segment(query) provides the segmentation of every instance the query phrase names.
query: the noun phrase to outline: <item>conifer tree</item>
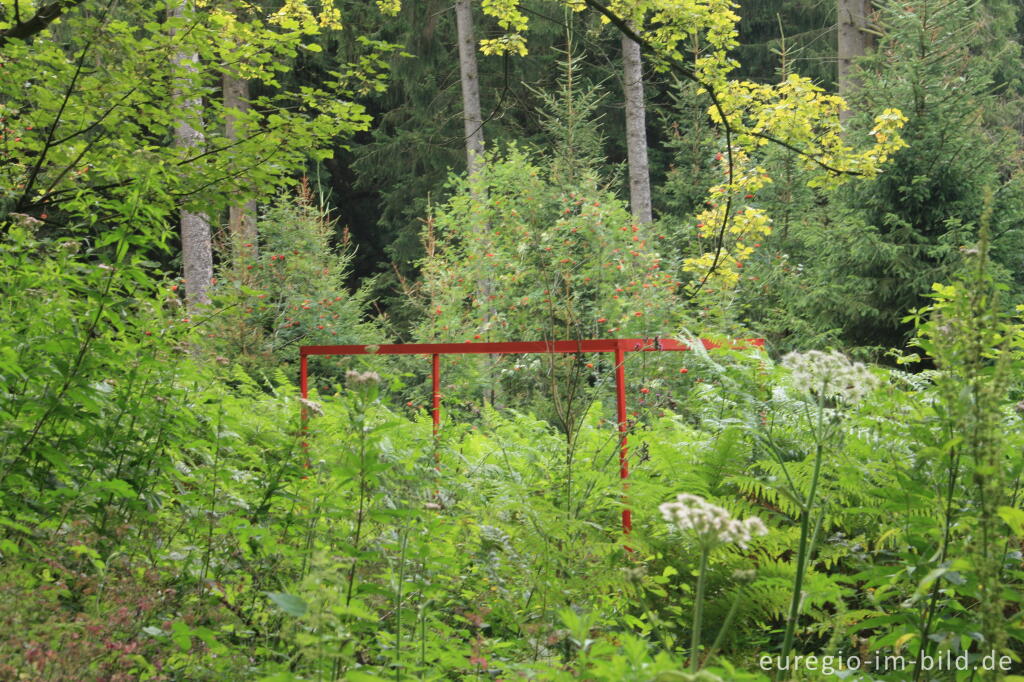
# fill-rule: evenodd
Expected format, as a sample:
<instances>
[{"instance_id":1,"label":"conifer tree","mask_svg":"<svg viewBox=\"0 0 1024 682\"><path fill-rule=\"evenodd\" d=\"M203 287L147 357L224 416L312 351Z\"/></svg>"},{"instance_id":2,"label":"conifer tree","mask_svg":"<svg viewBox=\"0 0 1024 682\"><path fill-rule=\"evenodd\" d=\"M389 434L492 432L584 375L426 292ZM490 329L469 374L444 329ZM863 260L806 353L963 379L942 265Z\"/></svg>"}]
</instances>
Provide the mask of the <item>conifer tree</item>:
<instances>
[{"instance_id":1,"label":"conifer tree","mask_svg":"<svg viewBox=\"0 0 1024 682\"><path fill-rule=\"evenodd\" d=\"M1022 148L1020 132L1014 130L1015 96L1001 74L1012 73L1019 54L1012 17L1005 4L995 1L976 3L969 0L917 0L912 3L879 3L877 15L881 32L877 50L858 61L864 86L852 93L852 115L846 125L846 137L854 142L872 130L867 112L897 106L910 119L902 133L909 146L897 152L885 171L870 181L853 184L832 198L801 188L800 172L788 182L787 155L775 161L784 171L775 171L778 181L764 191L764 200L778 203L776 233L772 238L774 258L748 273L763 282L751 287L751 315L794 343L843 343L882 350L903 345L910 330L902 320L910 309L922 306L933 283L948 281L961 264L961 247L973 243L986 192L993 192L994 259L1003 264L1002 276L1009 279L1021 254L1022 176L1017 159Z\"/></svg>"}]
</instances>

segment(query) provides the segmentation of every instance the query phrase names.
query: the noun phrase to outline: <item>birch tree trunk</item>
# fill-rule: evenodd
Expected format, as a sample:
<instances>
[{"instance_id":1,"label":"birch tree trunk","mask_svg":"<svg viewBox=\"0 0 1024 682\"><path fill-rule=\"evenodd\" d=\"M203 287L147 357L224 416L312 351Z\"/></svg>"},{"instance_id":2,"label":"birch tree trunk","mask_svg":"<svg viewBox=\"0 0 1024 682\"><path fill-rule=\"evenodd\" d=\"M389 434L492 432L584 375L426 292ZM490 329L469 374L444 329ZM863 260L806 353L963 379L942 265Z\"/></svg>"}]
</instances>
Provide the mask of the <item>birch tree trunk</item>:
<instances>
[{"instance_id":1,"label":"birch tree trunk","mask_svg":"<svg viewBox=\"0 0 1024 682\"><path fill-rule=\"evenodd\" d=\"M210 224L207 214L192 212L182 208L180 212L180 223L186 300L188 307L192 309L210 302L207 292L213 276L213 266ZM205 140L200 128L203 114L201 96L194 95L198 56L195 52L176 51L171 60L174 72L172 97L178 116L174 130L174 144L186 155L202 146ZM183 18L186 5L184 0L168 11L171 18ZM171 28L172 39L177 31Z\"/></svg>"},{"instance_id":2,"label":"birch tree trunk","mask_svg":"<svg viewBox=\"0 0 1024 682\"><path fill-rule=\"evenodd\" d=\"M229 208L229 233L232 238L235 263L239 263L253 259L257 254L256 202L251 200L239 205L232 204ZM223 98L225 109L236 110L243 113L249 110L249 84L247 80L225 72L222 81ZM228 112L225 121L225 136L230 141L235 141L241 136L234 116Z\"/></svg>"},{"instance_id":3,"label":"birch tree trunk","mask_svg":"<svg viewBox=\"0 0 1024 682\"><path fill-rule=\"evenodd\" d=\"M468 174L472 178L481 167L484 142L476 54L476 43L474 34L470 0L457 0L455 5L457 29L457 37L460 66L460 74L463 104L463 112Z\"/></svg>"},{"instance_id":4,"label":"birch tree trunk","mask_svg":"<svg viewBox=\"0 0 1024 682\"><path fill-rule=\"evenodd\" d=\"M639 223L650 223L652 219L652 205L647 147L642 63L640 46L634 41L624 35L622 39L622 48L624 71L624 90L626 130L630 192L630 204L633 217Z\"/></svg>"},{"instance_id":5,"label":"birch tree trunk","mask_svg":"<svg viewBox=\"0 0 1024 682\"><path fill-rule=\"evenodd\" d=\"M862 84L853 76L854 59L865 55L873 44L873 38L868 29L872 7L871 0L837 0L838 35L837 39L838 85L839 94L848 101L851 96ZM841 122L846 120L853 114L848 109L840 113Z\"/></svg>"}]
</instances>

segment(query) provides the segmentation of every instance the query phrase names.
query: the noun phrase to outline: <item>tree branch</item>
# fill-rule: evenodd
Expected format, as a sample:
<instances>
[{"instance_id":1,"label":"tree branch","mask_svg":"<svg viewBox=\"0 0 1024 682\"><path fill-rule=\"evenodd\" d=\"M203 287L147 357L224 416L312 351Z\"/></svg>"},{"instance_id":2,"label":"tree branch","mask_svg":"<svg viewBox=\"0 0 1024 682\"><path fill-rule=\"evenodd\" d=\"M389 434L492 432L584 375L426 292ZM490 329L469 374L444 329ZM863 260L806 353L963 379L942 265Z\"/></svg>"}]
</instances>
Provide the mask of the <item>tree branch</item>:
<instances>
[{"instance_id":1,"label":"tree branch","mask_svg":"<svg viewBox=\"0 0 1024 682\"><path fill-rule=\"evenodd\" d=\"M795 153L816 164L825 170L836 175L842 175L861 176L864 174L858 171L836 168L825 163L816 157L784 141L764 133L753 131L744 131L744 134L763 139Z\"/></svg>"},{"instance_id":2,"label":"tree branch","mask_svg":"<svg viewBox=\"0 0 1024 682\"><path fill-rule=\"evenodd\" d=\"M90 41L83 47L75 68L73 76L66 89L60 106L52 123L49 128L44 145L25 185L24 191L16 205L19 209L23 208L34 186L49 151L55 147L55 135L58 127L61 123L63 115L68 105L82 71L87 54L92 44Z\"/></svg>"},{"instance_id":3,"label":"tree branch","mask_svg":"<svg viewBox=\"0 0 1024 682\"><path fill-rule=\"evenodd\" d=\"M4 47L8 41L12 39L29 40L46 29L49 25L67 11L83 3L85 0L57 0L59 1L41 6L34 16L24 22L17 19L12 27L0 32L0 48ZM17 1L14 7L18 7Z\"/></svg>"},{"instance_id":4,"label":"tree branch","mask_svg":"<svg viewBox=\"0 0 1024 682\"><path fill-rule=\"evenodd\" d=\"M658 54L648 40L642 37L631 27L627 21L596 0L585 0L586 4L604 16L625 36L636 43L653 57L658 58ZM693 71L682 65L674 62L668 62L669 66L681 76L707 89L708 85L700 80Z\"/></svg>"},{"instance_id":5,"label":"tree branch","mask_svg":"<svg viewBox=\"0 0 1024 682\"><path fill-rule=\"evenodd\" d=\"M597 0L585 0L586 4L605 16L624 35L638 44L642 49L653 57L658 58L657 52L649 42L638 34L627 22ZM709 84L701 80L692 70L681 64L663 59L659 59L678 75L696 84L706 90L723 123L727 133L736 133L731 127L719 102L716 90ZM861 176L861 172L842 169L831 166L805 151L773 136L761 132L743 130L742 133L766 140L794 152L815 163L828 172L840 175L848 175Z\"/></svg>"},{"instance_id":6,"label":"tree branch","mask_svg":"<svg viewBox=\"0 0 1024 682\"><path fill-rule=\"evenodd\" d=\"M734 181L733 138L737 133L730 123L721 104L717 91L711 84L700 79L695 72L684 65L674 61L661 58L650 42L636 32L626 20L616 14L598 0L585 0L586 5L598 12L606 18L625 36L639 45L643 51L661 62L678 75L696 84L705 90L722 123L726 146L728 180L730 187ZM726 230L730 221L732 197L728 195L722 223L716 237L715 256L713 262L705 274L689 293L689 298L696 296L720 265ZM742 133L770 141L807 159L833 174L862 175L860 172L841 169L829 165L807 152L793 145L764 133L743 130Z\"/></svg>"},{"instance_id":7,"label":"tree branch","mask_svg":"<svg viewBox=\"0 0 1024 682\"><path fill-rule=\"evenodd\" d=\"M60 146L74 138L92 131L102 123L104 119L108 116L121 105L121 103L137 91L138 85L131 88L106 110L93 122L80 130L70 133L60 139L53 142L51 146Z\"/></svg>"},{"instance_id":8,"label":"tree branch","mask_svg":"<svg viewBox=\"0 0 1024 682\"><path fill-rule=\"evenodd\" d=\"M693 82L705 90L722 123L726 145L728 183L732 187L735 176L735 165L733 157L733 141L734 131L726 115L715 89L712 85L701 80L692 70L677 62L666 60L660 60L679 75ZM596 0L585 0L586 4L601 13L627 37L637 43L641 48L657 59L658 55L651 44L633 30L629 23ZM714 260L709 268L688 298L693 298L704 286L710 277L720 265L725 236L730 220L732 199L731 195L726 198L726 205L721 226L717 236Z\"/></svg>"},{"instance_id":9,"label":"tree branch","mask_svg":"<svg viewBox=\"0 0 1024 682\"><path fill-rule=\"evenodd\" d=\"M197 187L185 192L168 192L168 194L175 197L184 198L198 193L209 187L230 179L236 178L265 163L274 157L284 146L284 142L281 142L268 154L255 162L236 171L207 182Z\"/></svg>"}]
</instances>

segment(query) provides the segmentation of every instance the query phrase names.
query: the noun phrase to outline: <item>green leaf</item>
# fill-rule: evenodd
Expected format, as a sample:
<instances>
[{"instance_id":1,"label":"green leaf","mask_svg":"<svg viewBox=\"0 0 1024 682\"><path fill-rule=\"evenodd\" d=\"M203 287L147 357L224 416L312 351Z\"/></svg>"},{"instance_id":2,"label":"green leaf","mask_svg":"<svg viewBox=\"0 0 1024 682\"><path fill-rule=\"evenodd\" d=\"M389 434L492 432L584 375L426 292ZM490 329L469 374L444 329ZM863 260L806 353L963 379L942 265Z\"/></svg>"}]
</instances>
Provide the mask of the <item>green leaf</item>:
<instances>
[{"instance_id":1,"label":"green leaf","mask_svg":"<svg viewBox=\"0 0 1024 682\"><path fill-rule=\"evenodd\" d=\"M171 627L171 637L176 646L184 652L188 652L191 648L191 629L188 625L181 621L175 621Z\"/></svg>"},{"instance_id":2,"label":"green leaf","mask_svg":"<svg viewBox=\"0 0 1024 682\"><path fill-rule=\"evenodd\" d=\"M89 483L87 487L91 492L101 493L106 492L125 499L135 499L137 495L134 489L125 481L118 479L108 481L94 481Z\"/></svg>"},{"instance_id":3,"label":"green leaf","mask_svg":"<svg viewBox=\"0 0 1024 682\"><path fill-rule=\"evenodd\" d=\"M1024 510L1003 506L998 509L998 515L1002 518L1018 537L1024 537Z\"/></svg>"},{"instance_id":4,"label":"green leaf","mask_svg":"<svg viewBox=\"0 0 1024 682\"><path fill-rule=\"evenodd\" d=\"M372 621L377 620L377 616L359 599L353 599L349 605L340 605L335 608L335 612L341 615L349 615L364 620Z\"/></svg>"},{"instance_id":5,"label":"green leaf","mask_svg":"<svg viewBox=\"0 0 1024 682\"><path fill-rule=\"evenodd\" d=\"M304 600L292 594L277 592L266 592L268 598L277 606L286 613L295 617L302 617L308 610L308 606Z\"/></svg>"},{"instance_id":6,"label":"green leaf","mask_svg":"<svg viewBox=\"0 0 1024 682\"><path fill-rule=\"evenodd\" d=\"M385 678L380 677L372 674L359 671L350 671L346 673L346 679L350 682L385 682Z\"/></svg>"}]
</instances>

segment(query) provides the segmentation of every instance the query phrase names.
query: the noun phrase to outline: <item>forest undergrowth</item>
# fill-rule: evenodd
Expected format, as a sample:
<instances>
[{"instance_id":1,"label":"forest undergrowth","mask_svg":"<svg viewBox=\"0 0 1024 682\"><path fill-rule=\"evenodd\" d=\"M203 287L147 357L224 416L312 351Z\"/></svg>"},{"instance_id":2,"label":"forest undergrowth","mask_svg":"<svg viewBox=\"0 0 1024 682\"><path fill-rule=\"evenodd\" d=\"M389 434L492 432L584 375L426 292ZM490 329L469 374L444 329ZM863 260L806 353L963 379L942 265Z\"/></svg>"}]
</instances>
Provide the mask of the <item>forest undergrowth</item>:
<instances>
[{"instance_id":1,"label":"forest undergrowth","mask_svg":"<svg viewBox=\"0 0 1024 682\"><path fill-rule=\"evenodd\" d=\"M1020 669L1021 627L1020 395L1021 327L1001 306L982 241L955 282L935 287L931 305L913 314L919 356L902 356L897 368L867 367L835 351L792 353L777 362L757 348L630 355L630 480L622 489L607 360L566 354L516 372L466 364L444 383L445 419L436 438L423 400L428 362L387 363L378 358L315 366L311 400L300 401L291 371L259 369L259 353L240 363L241 330L266 324L256 306L286 294L240 288L206 317L184 315L171 288L152 289L144 261L110 264L21 230L1 250L3 287L34 294L3 301L2 537L0 678L37 680L562 679L618 680L871 679L992 679ZM500 384L495 405L482 403L478 387L490 375ZM933 662L949 659L992 671L935 671ZM264 259L298 278L309 263L280 265L271 247ZM633 511L633 531L624 537L618 520L624 505ZM535 417L528 397L563 411Z\"/></svg>"},{"instance_id":2,"label":"forest undergrowth","mask_svg":"<svg viewBox=\"0 0 1024 682\"><path fill-rule=\"evenodd\" d=\"M1024 305L1024 118L1021 51L1024 22L1013 0L877 0L859 29L862 50L823 47L838 24L849 38L853 17L826 3L713 0L425 0L142 3L137 0L3 0L0 11L0 682L451 680L1024 682ZM444 358L440 429L432 425L430 357L310 357L308 397L298 393L300 345L613 339L687 343L689 351L609 354L562 353ZM626 419L616 410L615 373L628 375ZM628 438L628 481L618 459Z\"/></svg>"}]
</instances>

